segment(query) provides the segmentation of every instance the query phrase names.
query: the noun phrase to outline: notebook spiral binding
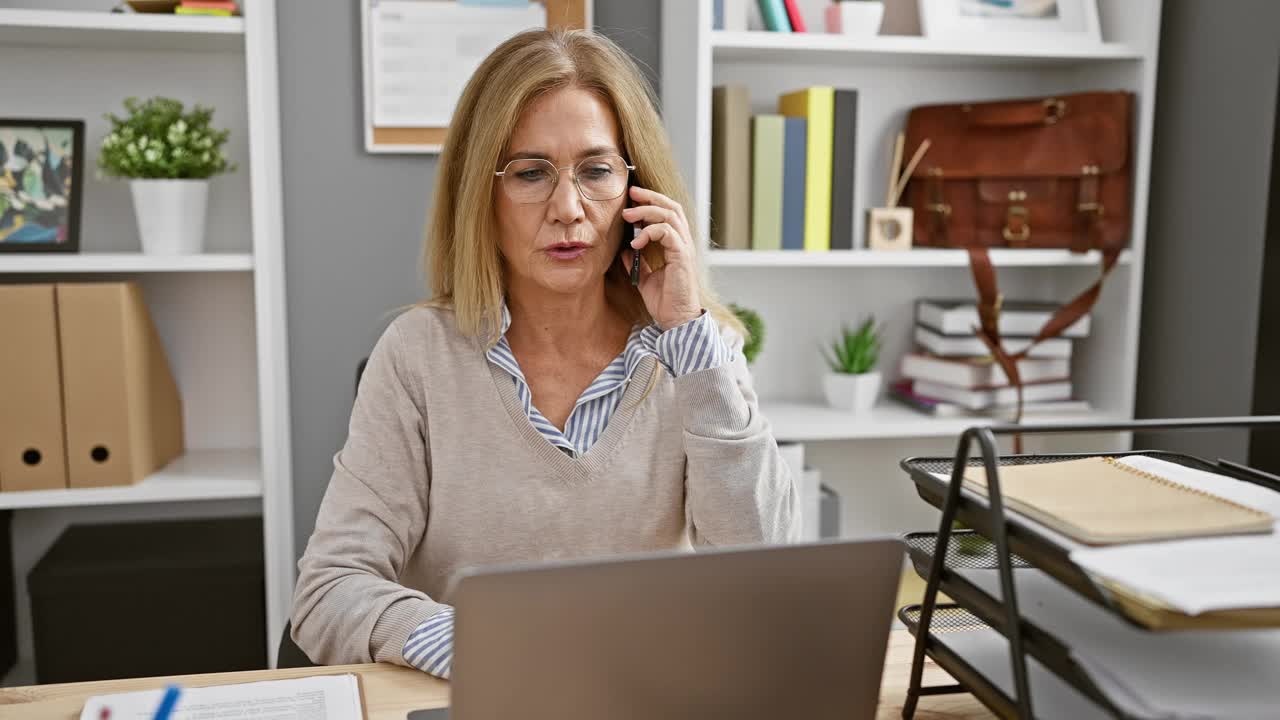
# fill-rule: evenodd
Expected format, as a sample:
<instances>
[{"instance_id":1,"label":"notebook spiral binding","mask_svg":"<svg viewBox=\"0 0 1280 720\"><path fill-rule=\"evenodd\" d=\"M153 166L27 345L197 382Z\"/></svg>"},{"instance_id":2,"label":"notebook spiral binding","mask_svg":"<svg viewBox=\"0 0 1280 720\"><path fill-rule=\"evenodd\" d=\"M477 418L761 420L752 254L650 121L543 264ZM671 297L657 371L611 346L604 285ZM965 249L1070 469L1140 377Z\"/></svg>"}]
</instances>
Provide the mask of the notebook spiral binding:
<instances>
[{"instance_id":1,"label":"notebook spiral binding","mask_svg":"<svg viewBox=\"0 0 1280 720\"><path fill-rule=\"evenodd\" d=\"M1157 484L1214 500L1238 510L1246 511L1250 514L1260 518L1271 518L1269 514L1201 489L1190 487L1151 472L1142 470L1127 464L1120 462L1114 457L1105 456L1100 459L1112 466L1125 472L1145 478Z\"/></svg>"}]
</instances>

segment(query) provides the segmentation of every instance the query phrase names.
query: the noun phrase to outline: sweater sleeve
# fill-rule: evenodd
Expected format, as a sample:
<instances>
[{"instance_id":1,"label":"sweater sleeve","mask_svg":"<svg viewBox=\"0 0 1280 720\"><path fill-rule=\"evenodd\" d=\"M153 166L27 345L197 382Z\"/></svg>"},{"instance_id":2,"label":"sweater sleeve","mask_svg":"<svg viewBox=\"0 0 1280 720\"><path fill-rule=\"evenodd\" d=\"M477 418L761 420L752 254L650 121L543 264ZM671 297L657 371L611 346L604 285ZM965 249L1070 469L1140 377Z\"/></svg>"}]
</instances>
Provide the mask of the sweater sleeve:
<instances>
[{"instance_id":1,"label":"sweater sleeve","mask_svg":"<svg viewBox=\"0 0 1280 720\"><path fill-rule=\"evenodd\" d=\"M448 607L398 583L405 565L425 533L429 484L424 390L404 361L401 336L394 322L377 343L364 373L351 415L348 438L334 461L335 469L318 513L315 529L301 560L291 616L293 638L312 660L323 664L357 663L374 661L407 664L403 651L410 634L426 620Z\"/></svg>"},{"instance_id":2,"label":"sweater sleeve","mask_svg":"<svg viewBox=\"0 0 1280 720\"><path fill-rule=\"evenodd\" d=\"M686 513L695 545L731 545L792 542L798 539L801 528L797 486L778 450L768 422L761 414L742 350L742 337L732 331L722 334L730 356L729 362L675 377L675 390L683 427L686 453Z\"/></svg>"}]
</instances>

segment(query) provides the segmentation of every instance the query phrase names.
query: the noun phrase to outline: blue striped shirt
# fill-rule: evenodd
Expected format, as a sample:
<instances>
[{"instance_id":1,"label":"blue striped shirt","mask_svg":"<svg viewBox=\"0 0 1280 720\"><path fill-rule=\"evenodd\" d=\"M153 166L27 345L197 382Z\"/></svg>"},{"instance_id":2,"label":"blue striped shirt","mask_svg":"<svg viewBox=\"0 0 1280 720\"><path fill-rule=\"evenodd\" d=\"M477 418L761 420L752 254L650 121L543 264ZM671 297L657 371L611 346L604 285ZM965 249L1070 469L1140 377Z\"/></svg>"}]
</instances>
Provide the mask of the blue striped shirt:
<instances>
[{"instance_id":1,"label":"blue striped shirt","mask_svg":"<svg viewBox=\"0 0 1280 720\"><path fill-rule=\"evenodd\" d=\"M531 391L505 337L512 318L504 305L500 340L487 353L488 360L509 374L514 382L517 394L531 423L549 443L575 456L586 453L602 434L641 360L650 355L655 356L670 373L677 376L721 366L732 359L732 350L723 340L714 318L704 311L700 317L665 332L655 325L634 328L624 349L592 382L577 400L562 431L549 422L532 403ZM454 609L448 606L419 625L408 637L402 653L407 664L438 677L448 679L451 671Z\"/></svg>"}]
</instances>

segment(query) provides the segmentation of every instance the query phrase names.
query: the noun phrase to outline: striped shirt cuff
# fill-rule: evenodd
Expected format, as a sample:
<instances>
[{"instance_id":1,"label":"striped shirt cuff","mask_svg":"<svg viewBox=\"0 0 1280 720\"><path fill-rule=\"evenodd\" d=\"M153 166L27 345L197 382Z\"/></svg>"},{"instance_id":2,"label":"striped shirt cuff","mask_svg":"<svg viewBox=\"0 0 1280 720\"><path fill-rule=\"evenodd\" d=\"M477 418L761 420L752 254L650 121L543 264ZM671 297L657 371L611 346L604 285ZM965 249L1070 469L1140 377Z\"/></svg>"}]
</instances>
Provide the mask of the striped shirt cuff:
<instances>
[{"instance_id":1,"label":"striped shirt cuff","mask_svg":"<svg viewBox=\"0 0 1280 720\"><path fill-rule=\"evenodd\" d=\"M732 352L721 336L718 325L713 317L704 310L698 318L661 333L657 340L656 347L658 358L675 377L722 366L732 360Z\"/></svg>"},{"instance_id":2,"label":"striped shirt cuff","mask_svg":"<svg viewBox=\"0 0 1280 720\"><path fill-rule=\"evenodd\" d=\"M445 606L445 608L421 623L409 636L404 646L403 657L409 665L439 678L449 680L453 655L453 633L455 612L453 607Z\"/></svg>"}]
</instances>

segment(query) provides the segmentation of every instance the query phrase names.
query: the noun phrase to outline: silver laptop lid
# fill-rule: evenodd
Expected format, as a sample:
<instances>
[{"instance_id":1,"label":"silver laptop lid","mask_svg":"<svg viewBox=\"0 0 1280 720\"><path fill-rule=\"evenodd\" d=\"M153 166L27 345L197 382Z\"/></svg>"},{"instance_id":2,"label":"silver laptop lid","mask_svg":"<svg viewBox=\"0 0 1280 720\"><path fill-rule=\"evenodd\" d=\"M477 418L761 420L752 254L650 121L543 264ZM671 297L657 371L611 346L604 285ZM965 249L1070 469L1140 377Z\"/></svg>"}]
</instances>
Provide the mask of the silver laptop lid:
<instances>
[{"instance_id":1,"label":"silver laptop lid","mask_svg":"<svg viewBox=\"0 0 1280 720\"><path fill-rule=\"evenodd\" d=\"M570 720L733 717L738 720L794 718L874 718L888 634L902 566L903 545L895 538L631 557L619 560L560 563L529 568L492 568L462 575L452 596L456 606L451 717L455 720L518 717L528 720Z\"/></svg>"}]
</instances>

